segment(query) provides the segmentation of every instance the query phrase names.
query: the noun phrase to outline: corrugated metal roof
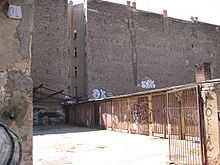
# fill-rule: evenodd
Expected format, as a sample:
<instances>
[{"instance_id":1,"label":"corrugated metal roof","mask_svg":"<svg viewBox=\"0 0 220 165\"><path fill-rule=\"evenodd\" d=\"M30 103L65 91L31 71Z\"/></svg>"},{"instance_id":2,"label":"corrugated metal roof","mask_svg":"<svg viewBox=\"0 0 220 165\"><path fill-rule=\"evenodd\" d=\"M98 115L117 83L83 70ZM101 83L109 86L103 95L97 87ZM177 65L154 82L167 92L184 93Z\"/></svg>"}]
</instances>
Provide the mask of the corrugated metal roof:
<instances>
[{"instance_id":1,"label":"corrugated metal roof","mask_svg":"<svg viewBox=\"0 0 220 165\"><path fill-rule=\"evenodd\" d=\"M157 89L145 91L133 93L123 95L113 96L105 98L97 99L91 99L84 101L82 101L77 103L73 103L67 104L69 103L65 102L64 105L68 105L84 103L91 102L106 101L116 99L124 98L128 97L132 97L137 96L150 94L162 92L166 92L168 91L180 89L193 87L197 85L207 84L211 83L213 84L220 83L220 79L212 79L214 80L210 80L203 82L193 83L182 85L169 87Z\"/></svg>"}]
</instances>

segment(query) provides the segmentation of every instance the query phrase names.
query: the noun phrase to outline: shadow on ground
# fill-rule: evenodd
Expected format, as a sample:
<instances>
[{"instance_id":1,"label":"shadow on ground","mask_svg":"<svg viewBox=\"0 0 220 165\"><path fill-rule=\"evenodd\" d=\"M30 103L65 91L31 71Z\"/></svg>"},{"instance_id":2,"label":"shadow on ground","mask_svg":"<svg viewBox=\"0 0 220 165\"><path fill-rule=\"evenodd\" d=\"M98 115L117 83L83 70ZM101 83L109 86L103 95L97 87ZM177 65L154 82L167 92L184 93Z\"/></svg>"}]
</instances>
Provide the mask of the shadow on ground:
<instances>
[{"instance_id":1,"label":"shadow on ground","mask_svg":"<svg viewBox=\"0 0 220 165\"><path fill-rule=\"evenodd\" d=\"M43 125L39 126L34 126L33 131L33 135L40 135L53 134L57 134L72 133L85 132L100 131L100 129L94 129L82 127L71 125ZM66 129L63 129L64 128Z\"/></svg>"}]
</instances>

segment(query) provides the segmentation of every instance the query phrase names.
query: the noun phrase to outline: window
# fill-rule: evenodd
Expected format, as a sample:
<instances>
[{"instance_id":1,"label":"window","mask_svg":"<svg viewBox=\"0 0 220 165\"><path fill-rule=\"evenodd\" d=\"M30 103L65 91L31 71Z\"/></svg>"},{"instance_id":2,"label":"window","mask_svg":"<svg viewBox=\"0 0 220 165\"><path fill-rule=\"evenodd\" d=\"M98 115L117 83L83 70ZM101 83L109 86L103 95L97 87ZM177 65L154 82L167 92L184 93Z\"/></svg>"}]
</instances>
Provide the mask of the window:
<instances>
[{"instance_id":1,"label":"window","mask_svg":"<svg viewBox=\"0 0 220 165\"><path fill-rule=\"evenodd\" d=\"M77 39L77 30L74 30L74 39Z\"/></svg>"},{"instance_id":2,"label":"window","mask_svg":"<svg viewBox=\"0 0 220 165\"><path fill-rule=\"evenodd\" d=\"M85 30L84 34L86 37L86 25L83 27L85 27L84 31Z\"/></svg>"},{"instance_id":3,"label":"window","mask_svg":"<svg viewBox=\"0 0 220 165\"><path fill-rule=\"evenodd\" d=\"M77 48L75 46L74 51L74 57L77 57Z\"/></svg>"},{"instance_id":4,"label":"window","mask_svg":"<svg viewBox=\"0 0 220 165\"><path fill-rule=\"evenodd\" d=\"M68 49L68 56L70 56L70 49Z\"/></svg>"},{"instance_id":5,"label":"window","mask_svg":"<svg viewBox=\"0 0 220 165\"><path fill-rule=\"evenodd\" d=\"M77 67L74 67L74 75L76 78L77 74Z\"/></svg>"},{"instance_id":6,"label":"window","mask_svg":"<svg viewBox=\"0 0 220 165\"><path fill-rule=\"evenodd\" d=\"M68 29L68 39L70 39L71 33L71 29L69 27Z\"/></svg>"},{"instance_id":7,"label":"window","mask_svg":"<svg viewBox=\"0 0 220 165\"><path fill-rule=\"evenodd\" d=\"M71 73L70 75L70 68L71 67L67 66L67 70L68 72L67 76L70 77Z\"/></svg>"}]
</instances>

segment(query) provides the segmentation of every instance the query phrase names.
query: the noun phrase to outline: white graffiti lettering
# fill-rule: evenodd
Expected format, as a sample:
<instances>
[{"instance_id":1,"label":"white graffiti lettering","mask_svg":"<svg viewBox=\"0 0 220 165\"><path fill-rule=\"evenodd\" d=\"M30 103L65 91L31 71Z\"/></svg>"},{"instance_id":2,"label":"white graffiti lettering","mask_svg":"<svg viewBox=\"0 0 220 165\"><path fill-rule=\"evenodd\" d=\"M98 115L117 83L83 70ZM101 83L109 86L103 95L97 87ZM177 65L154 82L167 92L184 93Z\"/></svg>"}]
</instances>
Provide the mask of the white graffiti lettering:
<instances>
[{"instance_id":1,"label":"white graffiti lettering","mask_svg":"<svg viewBox=\"0 0 220 165\"><path fill-rule=\"evenodd\" d=\"M138 87L140 87L144 89L151 89L156 88L156 85L154 81L150 79L148 80L143 80L139 83L141 84L138 84Z\"/></svg>"}]
</instances>

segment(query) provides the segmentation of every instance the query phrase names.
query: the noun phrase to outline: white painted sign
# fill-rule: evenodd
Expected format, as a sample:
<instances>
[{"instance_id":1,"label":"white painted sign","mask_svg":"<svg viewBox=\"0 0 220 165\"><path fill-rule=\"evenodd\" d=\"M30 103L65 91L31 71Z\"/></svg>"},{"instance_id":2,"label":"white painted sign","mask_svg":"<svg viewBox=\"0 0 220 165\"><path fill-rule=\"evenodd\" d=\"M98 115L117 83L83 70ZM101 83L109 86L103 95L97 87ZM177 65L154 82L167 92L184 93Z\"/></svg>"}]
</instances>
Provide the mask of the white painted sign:
<instances>
[{"instance_id":1,"label":"white painted sign","mask_svg":"<svg viewBox=\"0 0 220 165\"><path fill-rule=\"evenodd\" d=\"M9 5L8 13L8 17L11 18L18 19L22 19L22 10L21 6Z\"/></svg>"}]
</instances>

